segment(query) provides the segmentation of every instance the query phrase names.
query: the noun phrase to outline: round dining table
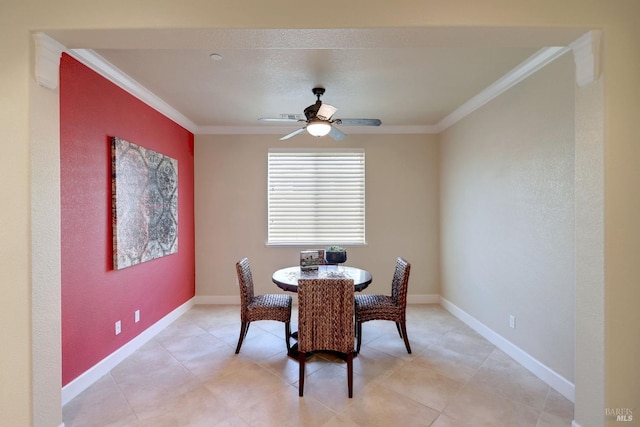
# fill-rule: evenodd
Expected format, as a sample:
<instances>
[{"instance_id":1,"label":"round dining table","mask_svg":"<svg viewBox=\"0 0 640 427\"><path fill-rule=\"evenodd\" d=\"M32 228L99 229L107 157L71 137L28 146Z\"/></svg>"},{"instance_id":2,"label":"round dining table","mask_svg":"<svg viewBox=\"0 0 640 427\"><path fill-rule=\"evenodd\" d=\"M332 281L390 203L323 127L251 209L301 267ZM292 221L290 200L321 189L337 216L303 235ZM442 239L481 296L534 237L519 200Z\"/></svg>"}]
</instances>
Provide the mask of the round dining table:
<instances>
[{"instance_id":1,"label":"round dining table","mask_svg":"<svg viewBox=\"0 0 640 427\"><path fill-rule=\"evenodd\" d=\"M278 287L286 291L293 292L297 292L298 279L317 279L334 278L338 279L345 278L354 280L354 291L363 291L372 281L372 276L368 271L354 267L339 265L319 265L317 270L305 271L301 271L300 266L293 266L280 269L273 273L272 280Z\"/></svg>"}]
</instances>

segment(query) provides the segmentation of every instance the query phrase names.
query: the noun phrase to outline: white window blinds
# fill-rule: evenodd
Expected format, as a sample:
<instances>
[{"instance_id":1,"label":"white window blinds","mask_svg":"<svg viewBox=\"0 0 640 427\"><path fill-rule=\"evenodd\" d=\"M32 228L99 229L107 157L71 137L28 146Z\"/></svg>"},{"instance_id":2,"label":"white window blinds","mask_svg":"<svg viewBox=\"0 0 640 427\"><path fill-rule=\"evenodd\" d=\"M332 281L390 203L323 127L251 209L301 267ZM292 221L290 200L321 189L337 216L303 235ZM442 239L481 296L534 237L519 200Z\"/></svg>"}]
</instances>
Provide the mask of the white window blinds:
<instances>
[{"instance_id":1,"label":"white window blinds","mask_svg":"<svg viewBox=\"0 0 640 427\"><path fill-rule=\"evenodd\" d=\"M365 244L365 158L363 150L344 150L283 151L270 150L268 157L268 244L297 245L332 244Z\"/></svg>"}]
</instances>

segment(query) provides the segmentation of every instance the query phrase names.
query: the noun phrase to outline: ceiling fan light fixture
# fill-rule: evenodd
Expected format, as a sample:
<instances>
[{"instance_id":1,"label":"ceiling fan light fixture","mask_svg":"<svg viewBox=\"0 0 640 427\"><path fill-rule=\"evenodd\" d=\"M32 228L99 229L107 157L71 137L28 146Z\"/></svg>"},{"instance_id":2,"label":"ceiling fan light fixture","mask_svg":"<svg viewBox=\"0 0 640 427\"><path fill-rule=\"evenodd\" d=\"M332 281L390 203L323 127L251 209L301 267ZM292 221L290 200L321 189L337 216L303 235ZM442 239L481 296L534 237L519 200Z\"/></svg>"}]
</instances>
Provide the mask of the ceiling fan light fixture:
<instances>
[{"instance_id":1,"label":"ceiling fan light fixture","mask_svg":"<svg viewBox=\"0 0 640 427\"><path fill-rule=\"evenodd\" d=\"M306 127L308 133L313 136L319 137L327 135L331 130L331 125L329 121L325 120L319 120L311 120Z\"/></svg>"}]
</instances>

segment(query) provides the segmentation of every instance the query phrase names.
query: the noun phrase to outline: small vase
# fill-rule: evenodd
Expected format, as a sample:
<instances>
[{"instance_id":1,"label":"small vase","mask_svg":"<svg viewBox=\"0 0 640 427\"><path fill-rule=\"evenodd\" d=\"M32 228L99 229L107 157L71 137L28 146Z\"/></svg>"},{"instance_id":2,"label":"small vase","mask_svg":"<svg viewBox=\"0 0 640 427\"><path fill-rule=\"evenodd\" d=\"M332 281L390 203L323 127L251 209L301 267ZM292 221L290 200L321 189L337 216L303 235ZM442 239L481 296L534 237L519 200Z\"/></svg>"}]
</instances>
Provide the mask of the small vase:
<instances>
[{"instance_id":1,"label":"small vase","mask_svg":"<svg viewBox=\"0 0 640 427\"><path fill-rule=\"evenodd\" d=\"M329 264L334 264L332 265L343 264L347 259L347 252L345 251L326 251L325 254L325 259L328 265Z\"/></svg>"}]
</instances>

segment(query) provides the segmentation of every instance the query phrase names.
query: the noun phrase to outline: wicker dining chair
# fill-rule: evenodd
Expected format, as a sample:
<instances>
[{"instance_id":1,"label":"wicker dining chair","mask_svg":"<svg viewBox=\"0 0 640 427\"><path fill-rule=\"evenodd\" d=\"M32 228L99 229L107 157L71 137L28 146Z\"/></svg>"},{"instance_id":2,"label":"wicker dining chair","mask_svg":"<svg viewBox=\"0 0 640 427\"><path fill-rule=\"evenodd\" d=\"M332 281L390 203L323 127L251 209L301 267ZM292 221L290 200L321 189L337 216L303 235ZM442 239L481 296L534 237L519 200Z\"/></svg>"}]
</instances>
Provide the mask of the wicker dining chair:
<instances>
[{"instance_id":1,"label":"wicker dining chair","mask_svg":"<svg viewBox=\"0 0 640 427\"><path fill-rule=\"evenodd\" d=\"M391 287L391 295L379 295L363 294L355 296L355 310L357 345L356 353L360 352L362 337L362 323L373 320L387 320L395 322L400 336L404 341L408 353L411 354L411 349L406 329L406 305L408 285L411 266L407 261L399 257L397 259Z\"/></svg>"},{"instance_id":2,"label":"wicker dining chair","mask_svg":"<svg viewBox=\"0 0 640 427\"><path fill-rule=\"evenodd\" d=\"M254 287L249 260L245 257L236 263L236 270L240 289L241 303L241 328L238 342L235 353L239 353L243 340L247 333L249 326L252 321L265 320L271 320L284 322L285 326L285 336L287 351L290 351L290 339L291 335L290 324L292 305L292 296L283 294L270 294L254 295Z\"/></svg>"},{"instance_id":3,"label":"wicker dining chair","mask_svg":"<svg viewBox=\"0 0 640 427\"><path fill-rule=\"evenodd\" d=\"M351 399L353 395L354 322L354 283L352 279L299 279L298 284L298 339L299 381L299 396L303 396L305 373L305 362L307 353L318 351L329 351L337 353L347 362L348 395Z\"/></svg>"}]
</instances>

